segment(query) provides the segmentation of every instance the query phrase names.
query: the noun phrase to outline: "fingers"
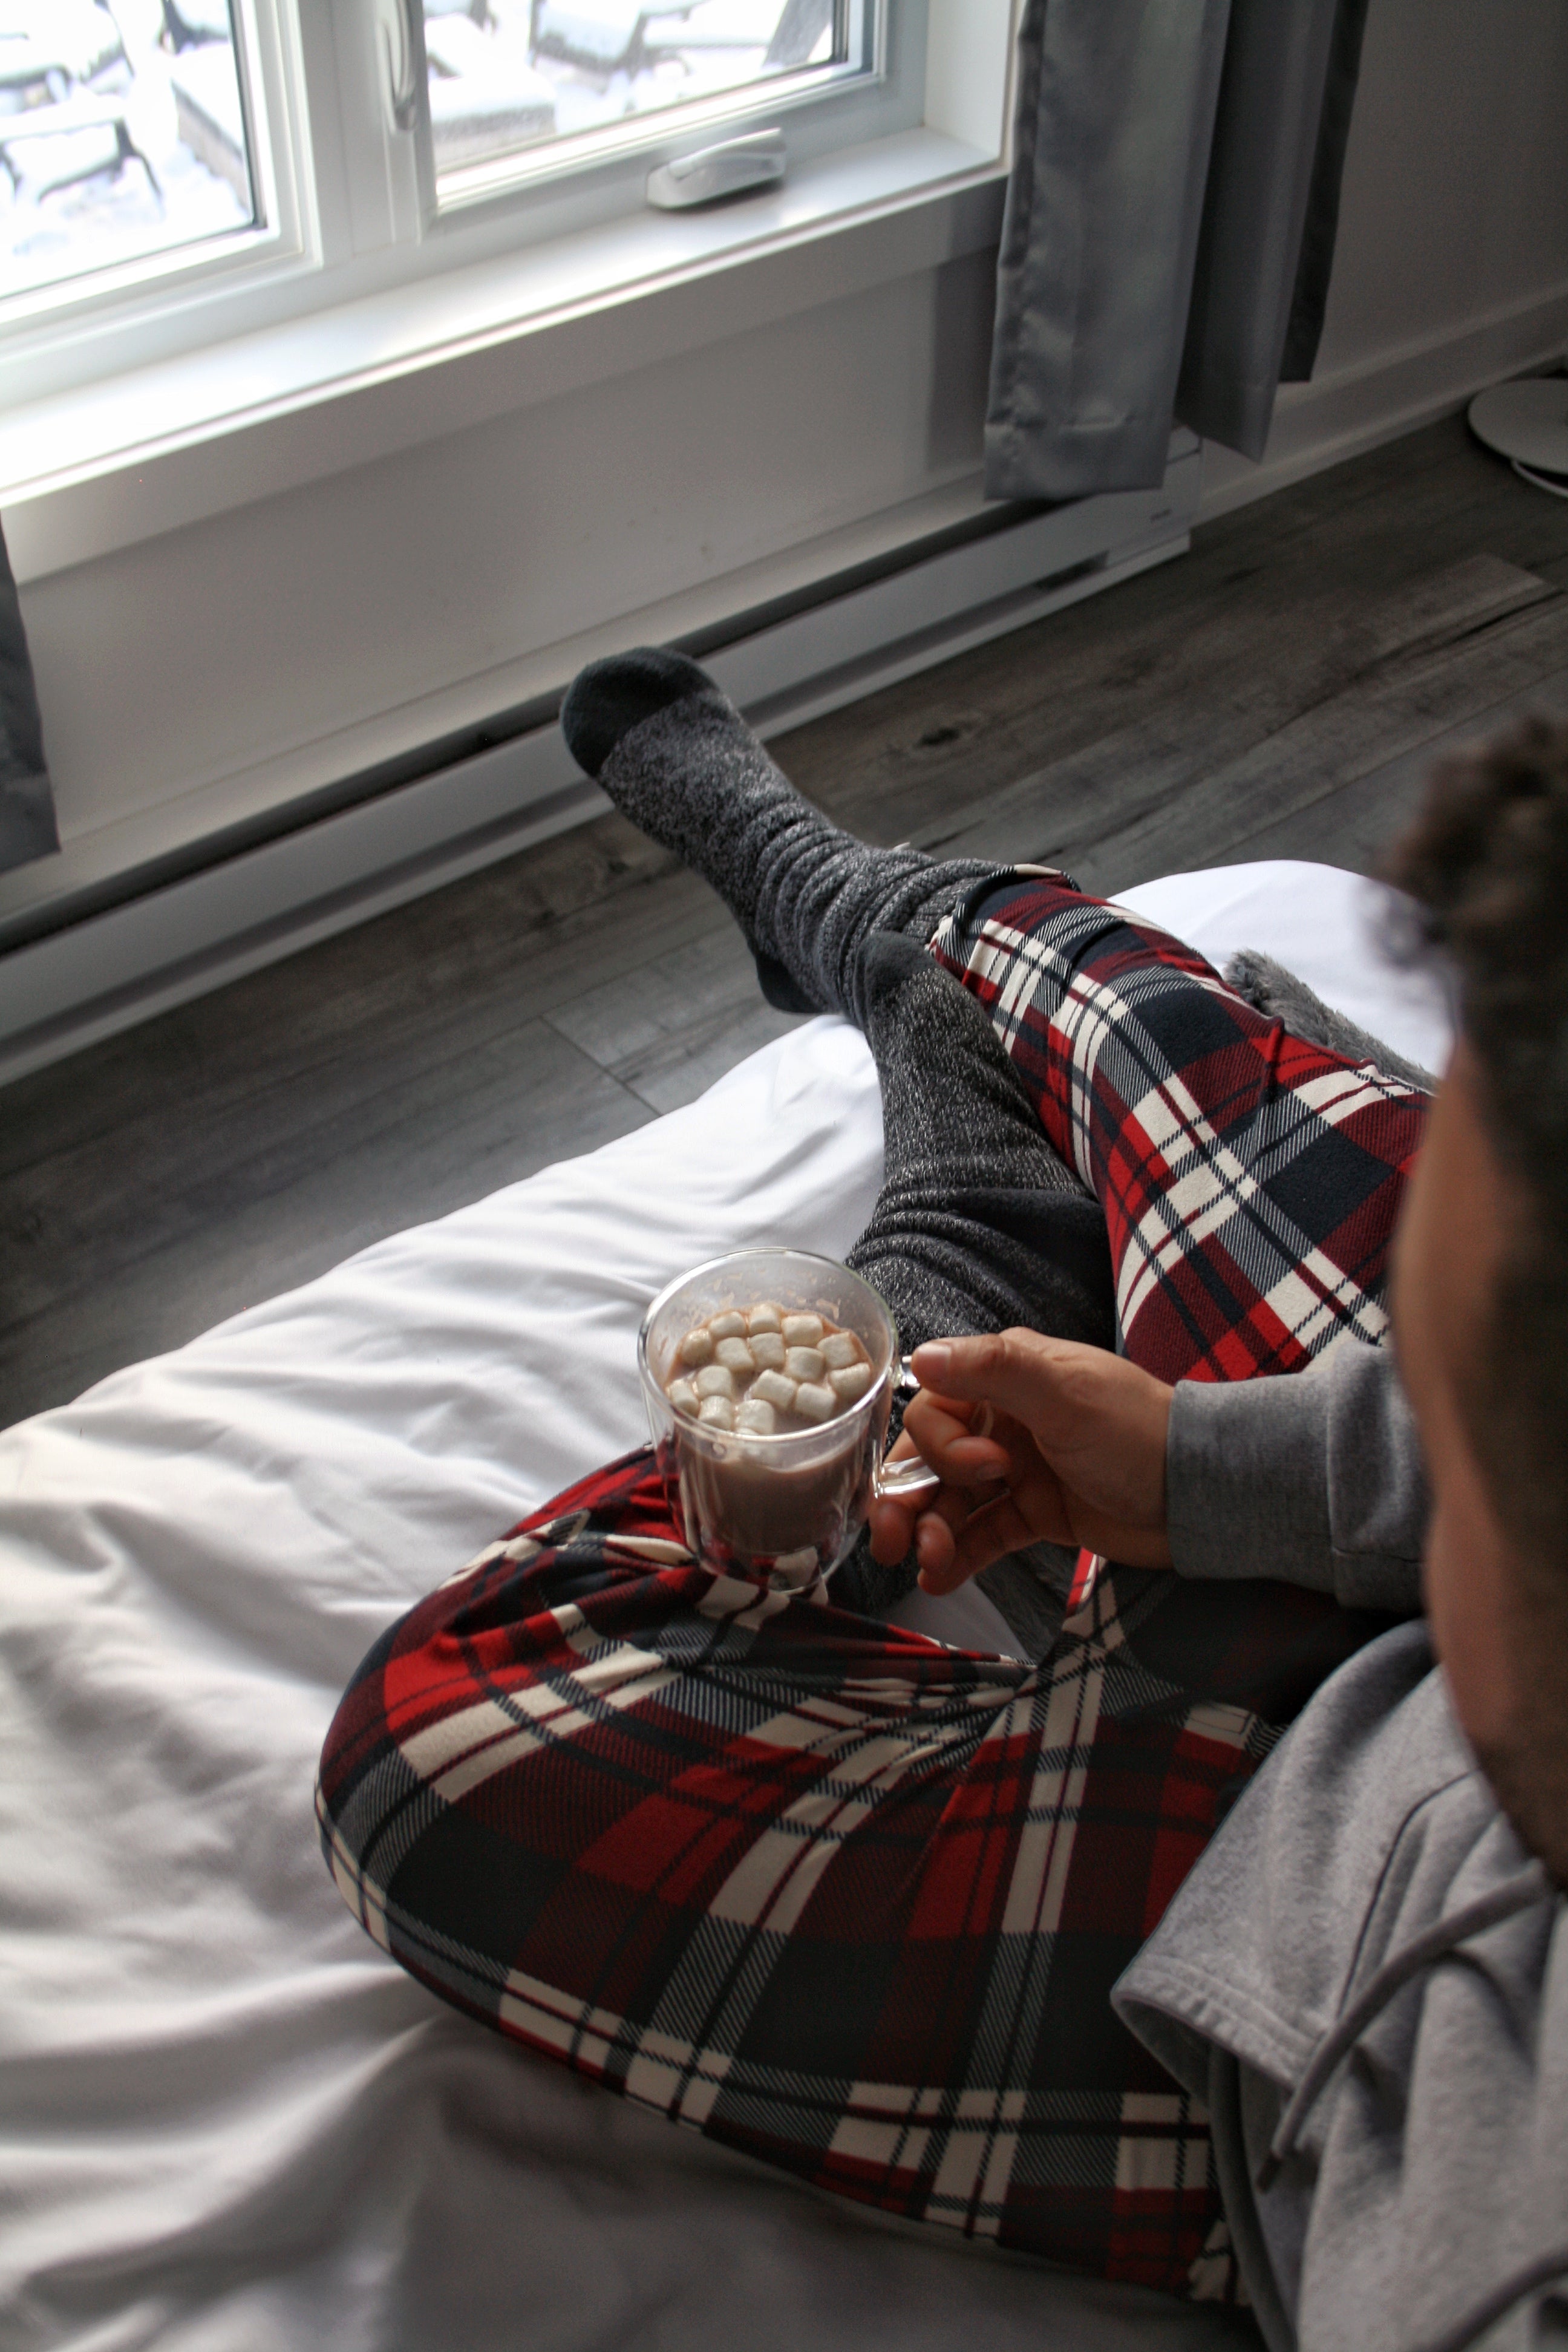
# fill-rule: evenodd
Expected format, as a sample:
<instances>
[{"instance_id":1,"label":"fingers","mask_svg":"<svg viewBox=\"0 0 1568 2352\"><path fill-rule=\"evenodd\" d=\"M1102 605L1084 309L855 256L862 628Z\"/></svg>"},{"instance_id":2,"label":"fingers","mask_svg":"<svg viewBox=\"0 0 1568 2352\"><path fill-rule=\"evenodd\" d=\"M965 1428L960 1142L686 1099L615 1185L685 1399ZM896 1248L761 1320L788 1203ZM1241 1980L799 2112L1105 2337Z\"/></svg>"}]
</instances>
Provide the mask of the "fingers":
<instances>
[{"instance_id":1,"label":"fingers","mask_svg":"<svg viewBox=\"0 0 1568 2352\"><path fill-rule=\"evenodd\" d=\"M896 1566L907 1557L912 1547L921 1562L933 1541L939 1548L936 1556L946 1557L952 1529L968 1517L972 1503L968 1495L946 1489L906 1500L888 1498L873 1502L868 1516L872 1557L885 1566Z\"/></svg>"},{"instance_id":2,"label":"fingers","mask_svg":"<svg viewBox=\"0 0 1568 2352\"><path fill-rule=\"evenodd\" d=\"M888 1499L873 1501L868 1513L869 1547L873 1559L884 1566L894 1567L906 1558L914 1540L916 1523L925 1498L921 1498L921 1505Z\"/></svg>"},{"instance_id":3,"label":"fingers","mask_svg":"<svg viewBox=\"0 0 1568 2352\"><path fill-rule=\"evenodd\" d=\"M1151 1531L1163 1528L1165 1515L1165 1454L1173 1389L1120 1355L1020 1328L995 1335L929 1343L916 1351L912 1368L924 1387L937 1392L938 1411L955 1417L975 1400L990 1401L1003 1416L996 1432L1006 1443L1008 1423L1020 1427L1065 1491L1075 1496L1074 1514L1104 1517ZM951 1428L933 1423L933 1443L948 1444L953 1476L965 1458ZM910 1405L911 1426L925 1430ZM1016 1479L1020 1458L1013 1446Z\"/></svg>"},{"instance_id":4,"label":"fingers","mask_svg":"<svg viewBox=\"0 0 1568 2352\"><path fill-rule=\"evenodd\" d=\"M1141 1565L1167 1565L1170 1556L1165 1527L1165 1456L1172 1390L1152 1375L1107 1351L1017 1328L1002 1334L928 1343L916 1351L912 1365L922 1390L909 1404L901 1455L917 1448L943 1483L933 1504L883 1503L872 1513L872 1549L877 1559L893 1565L913 1546L922 1584L931 1592L949 1592L992 1560L1038 1538L1082 1546Z\"/></svg>"},{"instance_id":5,"label":"fingers","mask_svg":"<svg viewBox=\"0 0 1568 2352\"><path fill-rule=\"evenodd\" d=\"M873 1558L884 1566L895 1566L907 1556L914 1538L915 1525L922 1510L928 1507L930 1498L924 1495L906 1500L886 1497L873 1498L868 1515L869 1544ZM901 1433L886 1457L893 1464L915 1457L919 1450L911 1437Z\"/></svg>"},{"instance_id":6,"label":"fingers","mask_svg":"<svg viewBox=\"0 0 1568 2352\"><path fill-rule=\"evenodd\" d=\"M1005 1444L976 1436L971 1424L988 1429L994 1418L987 1406L944 1404L922 1394L910 1401L904 1431L889 1451L889 1462L897 1463L918 1455L942 1476L948 1493L902 1500L889 1496L874 1501L868 1514L871 1556L884 1565L898 1565L914 1545L920 1559L926 1557L916 1534L924 1517L944 1513L947 1524L956 1527L972 1508L968 1489L991 1487L1009 1475L1011 1456ZM935 1526L924 1538L926 1545L942 1540Z\"/></svg>"},{"instance_id":7,"label":"fingers","mask_svg":"<svg viewBox=\"0 0 1568 2352\"><path fill-rule=\"evenodd\" d=\"M965 1406L924 1391L911 1400L906 1412L905 1433L928 1464L950 1484L978 1485L1007 1475L1014 1454L989 1407Z\"/></svg>"},{"instance_id":8,"label":"fingers","mask_svg":"<svg viewBox=\"0 0 1568 2352\"><path fill-rule=\"evenodd\" d=\"M996 1334L928 1343L915 1351L912 1368L922 1387L954 1401L986 1402L1033 1429L1044 1419L1057 1421L1078 1402L1082 1381L1101 1373L1104 1364L1119 1362L1104 1351L1022 1328Z\"/></svg>"},{"instance_id":9,"label":"fingers","mask_svg":"<svg viewBox=\"0 0 1568 2352\"><path fill-rule=\"evenodd\" d=\"M956 1537L946 1518L939 1509L922 1514L914 1533L914 1549L921 1587L928 1591L933 1589L927 1579L933 1575L940 1577L947 1573L956 1555ZM942 1584L937 1590L952 1589Z\"/></svg>"},{"instance_id":10,"label":"fingers","mask_svg":"<svg viewBox=\"0 0 1568 2352\"><path fill-rule=\"evenodd\" d=\"M1012 1495L1005 1491L992 1501L968 1514L956 1529L942 1519L922 1519L915 1534L920 1587L935 1598L950 1594L994 1561L1034 1541L1037 1531L1031 1528Z\"/></svg>"}]
</instances>

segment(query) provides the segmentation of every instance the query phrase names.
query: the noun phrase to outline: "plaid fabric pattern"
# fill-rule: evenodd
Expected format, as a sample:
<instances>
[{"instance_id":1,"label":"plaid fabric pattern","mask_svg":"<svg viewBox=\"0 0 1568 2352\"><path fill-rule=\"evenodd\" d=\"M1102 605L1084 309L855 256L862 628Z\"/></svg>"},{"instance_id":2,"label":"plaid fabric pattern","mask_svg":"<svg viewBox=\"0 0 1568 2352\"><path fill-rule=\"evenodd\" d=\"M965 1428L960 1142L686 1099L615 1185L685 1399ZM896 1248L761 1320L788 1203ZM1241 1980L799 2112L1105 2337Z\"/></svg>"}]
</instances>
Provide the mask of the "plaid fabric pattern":
<instances>
[{"instance_id":1,"label":"plaid fabric pattern","mask_svg":"<svg viewBox=\"0 0 1568 2352\"><path fill-rule=\"evenodd\" d=\"M647 1450L574 1486L435 1591L375 1645L343 1699L323 1752L317 1803L325 1853L343 1896L373 1937L434 1990L505 2034L711 2137L888 2212L1145 2285L1228 2300L1237 2289L1204 2115L1118 2023L1108 1996L1241 1786L1322 1677L1376 1628L1310 1593L1260 1582L1207 1585L1112 1566L1091 1586L1037 1667L963 1654L827 1604L709 1572L689 1554ZM1383 1254L1421 1101L1268 1029L1188 950L1055 880L986 884L938 938L938 950L984 997L1039 1097L1046 1126L1107 1205L1123 1290L1127 1352L1175 1378L1290 1370L1343 1328L1380 1337Z\"/></svg>"},{"instance_id":2,"label":"plaid fabric pattern","mask_svg":"<svg viewBox=\"0 0 1568 2352\"><path fill-rule=\"evenodd\" d=\"M1295 1037L1247 1005L1195 952L1121 908L1083 896L1063 879L1004 877L981 884L937 930L932 952L983 1001L1034 1099L1051 1143L1106 1207L1124 1352L1160 1378L1229 1380L1296 1370L1345 1333L1375 1344L1385 1336L1386 1253L1397 1202L1424 1129L1426 1100L1418 1091Z\"/></svg>"},{"instance_id":3,"label":"plaid fabric pattern","mask_svg":"<svg viewBox=\"0 0 1568 2352\"><path fill-rule=\"evenodd\" d=\"M883 2210L1155 2286L1228 2286L1205 2116L1115 2021L1106 1998L1272 1736L1244 1705L1195 1698L1135 1657L1110 1578L1041 1668L959 1653L867 1618L708 1572L684 1552L647 1451L583 1482L432 1595L375 1647L344 1699L323 1755L318 1801L325 1852L342 1895L373 1937L434 1990L503 2032L678 2121ZM1131 1614L1147 1613L1160 1579L1134 1579Z\"/></svg>"}]
</instances>

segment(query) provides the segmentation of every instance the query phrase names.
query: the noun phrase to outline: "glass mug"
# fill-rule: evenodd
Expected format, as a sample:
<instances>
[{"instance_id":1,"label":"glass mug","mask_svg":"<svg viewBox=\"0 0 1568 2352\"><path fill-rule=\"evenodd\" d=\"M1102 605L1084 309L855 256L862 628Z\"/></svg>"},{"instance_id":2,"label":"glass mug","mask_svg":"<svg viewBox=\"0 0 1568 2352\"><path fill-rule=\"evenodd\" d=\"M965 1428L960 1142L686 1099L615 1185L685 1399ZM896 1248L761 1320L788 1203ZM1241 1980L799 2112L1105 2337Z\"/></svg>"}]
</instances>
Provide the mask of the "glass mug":
<instances>
[{"instance_id":1,"label":"glass mug","mask_svg":"<svg viewBox=\"0 0 1568 2352\"><path fill-rule=\"evenodd\" d=\"M653 1444L669 1499L689 1548L707 1566L784 1588L803 1588L834 1570L851 1549L875 1497L931 1494L941 1480L917 1454L892 1464L883 1459L892 1397L917 1388L901 1358L893 1317L874 1289L844 1265L806 1253L783 1248L742 1250L703 1264L668 1286L648 1308L638 1336L638 1363ZM858 1338L873 1367L871 1385L856 1402L823 1424L770 1435L716 1430L676 1411L664 1391L680 1370L676 1350L692 1327L726 1309L745 1310L766 1301L786 1313L813 1312Z\"/></svg>"}]
</instances>

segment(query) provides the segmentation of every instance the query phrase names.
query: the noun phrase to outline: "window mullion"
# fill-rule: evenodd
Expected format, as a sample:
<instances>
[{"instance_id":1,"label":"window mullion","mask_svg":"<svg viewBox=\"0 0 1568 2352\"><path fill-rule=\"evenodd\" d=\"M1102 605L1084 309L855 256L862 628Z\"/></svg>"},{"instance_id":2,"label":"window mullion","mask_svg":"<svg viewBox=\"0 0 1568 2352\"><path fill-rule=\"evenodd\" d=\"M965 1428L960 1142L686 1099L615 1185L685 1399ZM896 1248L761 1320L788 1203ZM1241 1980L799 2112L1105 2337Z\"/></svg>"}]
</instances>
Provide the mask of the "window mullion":
<instances>
[{"instance_id":1,"label":"window mullion","mask_svg":"<svg viewBox=\"0 0 1568 2352\"><path fill-rule=\"evenodd\" d=\"M312 121L326 128L331 147L318 165L318 185L332 205L332 235L323 239L326 258L332 260L417 242L425 224L418 131L400 129L392 117L387 44L407 40L410 26L417 35L417 12L408 0L333 0L328 26L321 25L321 13L300 0L301 17L317 17L320 80L311 89ZM412 76L416 101L422 96L423 45L414 47Z\"/></svg>"}]
</instances>

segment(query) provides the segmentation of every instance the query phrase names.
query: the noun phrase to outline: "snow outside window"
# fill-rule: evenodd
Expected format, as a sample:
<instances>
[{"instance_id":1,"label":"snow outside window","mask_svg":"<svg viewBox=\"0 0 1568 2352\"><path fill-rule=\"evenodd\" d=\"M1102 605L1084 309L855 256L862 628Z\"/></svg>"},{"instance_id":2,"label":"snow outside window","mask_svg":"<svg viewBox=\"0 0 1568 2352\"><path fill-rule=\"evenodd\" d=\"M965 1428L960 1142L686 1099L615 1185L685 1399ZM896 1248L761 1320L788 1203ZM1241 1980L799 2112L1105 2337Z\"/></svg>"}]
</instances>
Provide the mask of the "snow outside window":
<instances>
[{"instance_id":1,"label":"snow outside window","mask_svg":"<svg viewBox=\"0 0 1568 2352\"><path fill-rule=\"evenodd\" d=\"M704 122L719 112L786 96L794 102L872 68L876 11L856 0L675 0L675 5L649 5L647 0L423 0L429 133L438 203L485 194L533 165L557 170L605 150L608 134L636 132L650 119L700 110ZM652 127L674 131L673 120Z\"/></svg>"},{"instance_id":2,"label":"snow outside window","mask_svg":"<svg viewBox=\"0 0 1568 2352\"><path fill-rule=\"evenodd\" d=\"M927 116L928 20L948 27L936 53L962 67L994 50L1005 76L1008 0L0 0L0 342L10 400L22 404L384 294L645 216L647 177L657 164L766 125L784 131L791 182L842 155L868 155L921 128ZM862 171L850 204L867 201Z\"/></svg>"},{"instance_id":3,"label":"snow outside window","mask_svg":"<svg viewBox=\"0 0 1568 2352\"><path fill-rule=\"evenodd\" d=\"M26 292L251 229L258 214L241 82L228 0L0 0L0 293Z\"/></svg>"}]
</instances>

